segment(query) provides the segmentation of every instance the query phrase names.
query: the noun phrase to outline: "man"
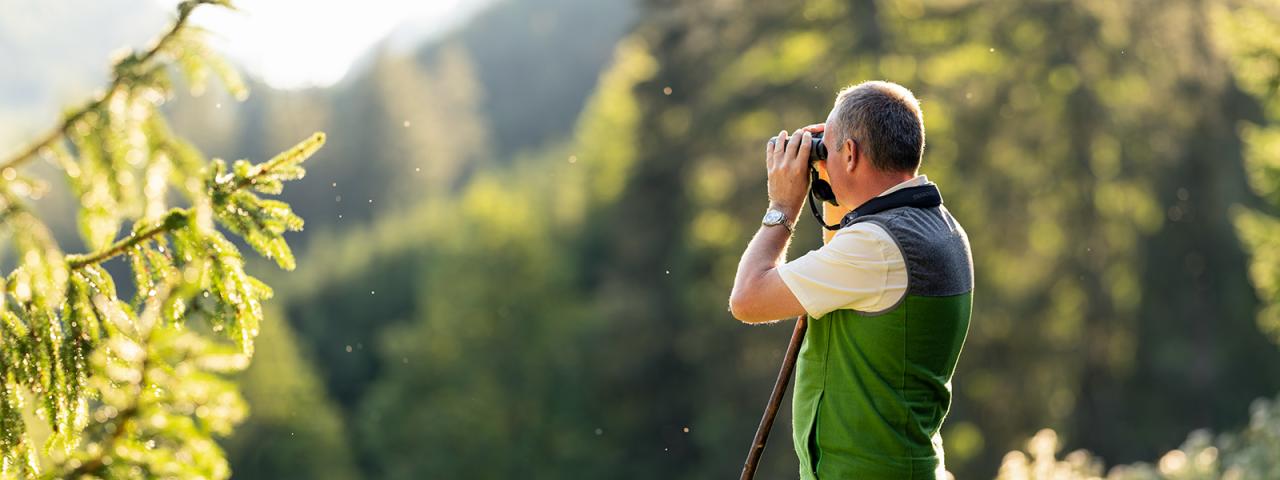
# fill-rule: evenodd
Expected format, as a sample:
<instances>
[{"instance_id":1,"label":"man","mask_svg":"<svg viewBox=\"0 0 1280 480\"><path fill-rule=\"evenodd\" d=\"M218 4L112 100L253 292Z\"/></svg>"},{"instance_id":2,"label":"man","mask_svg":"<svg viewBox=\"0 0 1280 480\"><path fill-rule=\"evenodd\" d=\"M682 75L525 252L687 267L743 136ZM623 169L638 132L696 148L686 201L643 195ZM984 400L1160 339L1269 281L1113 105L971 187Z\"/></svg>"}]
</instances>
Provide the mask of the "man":
<instances>
[{"instance_id":1,"label":"man","mask_svg":"<svg viewBox=\"0 0 1280 480\"><path fill-rule=\"evenodd\" d=\"M729 305L737 319L753 324L807 314L811 319L798 357L793 402L793 439L802 479L948 479L939 431L950 406L952 375L968 329L973 281L972 261L966 233L942 204L936 186L918 173L924 146L924 125L918 102L907 88L889 82L867 82L841 90L825 123L778 135L766 149L770 206L764 221L741 258ZM846 211L839 229L822 247L785 264L785 252L809 187L808 163L813 135L821 131L828 158L815 164L831 186L837 202Z\"/></svg>"}]
</instances>

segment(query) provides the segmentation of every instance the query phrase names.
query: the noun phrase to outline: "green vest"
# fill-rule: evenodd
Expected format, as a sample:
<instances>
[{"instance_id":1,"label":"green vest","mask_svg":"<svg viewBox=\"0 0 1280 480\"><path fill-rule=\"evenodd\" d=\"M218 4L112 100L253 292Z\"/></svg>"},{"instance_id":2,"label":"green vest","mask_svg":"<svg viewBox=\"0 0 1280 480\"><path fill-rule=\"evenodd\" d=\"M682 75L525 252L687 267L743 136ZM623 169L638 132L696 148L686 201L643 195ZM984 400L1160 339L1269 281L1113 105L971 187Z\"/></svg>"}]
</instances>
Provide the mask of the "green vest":
<instances>
[{"instance_id":1,"label":"green vest","mask_svg":"<svg viewBox=\"0 0 1280 480\"><path fill-rule=\"evenodd\" d=\"M952 375L969 327L974 272L966 233L943 206L928 208L900 207L856 218L852 223L873 222L884 228L899 246L906 263L908 278L906 295L894 306L881 312L834 311L810 321L798 357L793 402L793 440L800 463L800 479L943 479L944 455L939 430L950 408Z\"/></svg>"}]
</instances>

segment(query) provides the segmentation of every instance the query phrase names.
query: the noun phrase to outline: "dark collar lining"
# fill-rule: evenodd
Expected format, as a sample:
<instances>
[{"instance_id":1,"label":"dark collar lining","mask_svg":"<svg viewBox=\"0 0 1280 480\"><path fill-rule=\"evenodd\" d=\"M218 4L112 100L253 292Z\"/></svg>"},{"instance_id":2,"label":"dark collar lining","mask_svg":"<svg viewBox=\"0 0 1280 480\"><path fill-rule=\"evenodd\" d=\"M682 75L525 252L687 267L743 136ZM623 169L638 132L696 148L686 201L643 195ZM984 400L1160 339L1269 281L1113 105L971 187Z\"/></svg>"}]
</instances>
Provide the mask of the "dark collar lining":
<instances>
[{"instance_id":1,"label":"dark collar lining","mask_svg":"<svg viewBox=\"0 0 1280 480\"><path fill-rule=\"evenodd\" d=\"M891 209L902 207L925 208L937 207L943 203L940 193L935 184L927 184L919 186L903 188L887 195L875 197L848 213L841 221L840 228L846 227L859 217L870 215Z\"/></svg>"}]
</instances>

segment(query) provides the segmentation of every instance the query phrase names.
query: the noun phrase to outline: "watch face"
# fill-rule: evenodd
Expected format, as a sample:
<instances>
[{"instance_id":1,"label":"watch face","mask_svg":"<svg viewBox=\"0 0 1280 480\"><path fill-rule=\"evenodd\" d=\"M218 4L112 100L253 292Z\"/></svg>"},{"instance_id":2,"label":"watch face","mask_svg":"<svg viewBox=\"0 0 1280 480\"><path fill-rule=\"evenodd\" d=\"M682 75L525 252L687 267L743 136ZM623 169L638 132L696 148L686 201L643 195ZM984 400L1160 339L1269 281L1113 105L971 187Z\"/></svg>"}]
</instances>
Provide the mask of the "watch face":
<instances>
[{"instance_id":1,"label":"watch face","mask_svg":"<svg viewBox=\"0 0 1280 480\"><path fill-rule=\"evenodd\" d=\"M768 225L776 225L780 224L784 221L784 217L783 213L777 210L769 210L766 214L764 218L764 223Z\"/></svg>"}]
</instances>

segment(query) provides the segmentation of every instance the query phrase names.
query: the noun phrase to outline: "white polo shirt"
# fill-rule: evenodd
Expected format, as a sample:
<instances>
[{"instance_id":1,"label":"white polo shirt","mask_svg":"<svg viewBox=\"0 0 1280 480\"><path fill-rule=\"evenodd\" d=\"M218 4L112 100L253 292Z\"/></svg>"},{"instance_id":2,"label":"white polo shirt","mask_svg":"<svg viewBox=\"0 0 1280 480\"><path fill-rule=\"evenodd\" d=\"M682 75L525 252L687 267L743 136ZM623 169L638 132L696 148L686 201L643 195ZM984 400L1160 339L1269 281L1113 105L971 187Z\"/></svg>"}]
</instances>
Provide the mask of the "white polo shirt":
<instances>
[{"instance_id":1,"label":"white polo shirt","mask_svg":"<svg viewBox=\"0 0 1280 480\"><path fill-rule=\"evenodd\" d=\"M878 225L870 222L861 222L838 230L829 242L818 249L777 267L778 274L811 318L817 318L837 309L852 309L864 312L879 312L893 307L906 294L907 274L905 261L899 248L888 232ZM878 197L905 188L930 184L925 175L919 175L885 190Z\"/></svg>"}]
</instances>

